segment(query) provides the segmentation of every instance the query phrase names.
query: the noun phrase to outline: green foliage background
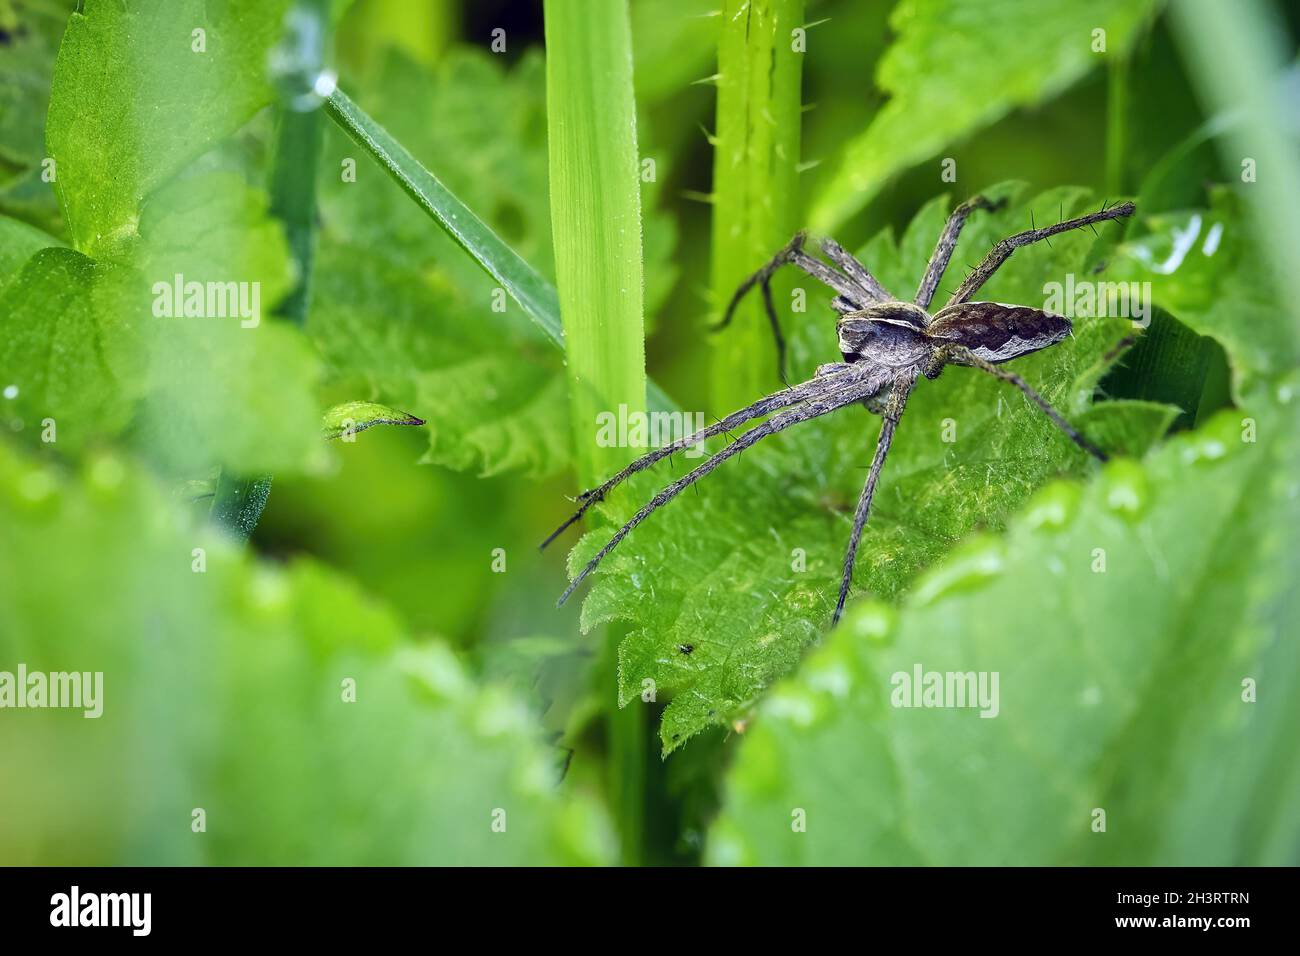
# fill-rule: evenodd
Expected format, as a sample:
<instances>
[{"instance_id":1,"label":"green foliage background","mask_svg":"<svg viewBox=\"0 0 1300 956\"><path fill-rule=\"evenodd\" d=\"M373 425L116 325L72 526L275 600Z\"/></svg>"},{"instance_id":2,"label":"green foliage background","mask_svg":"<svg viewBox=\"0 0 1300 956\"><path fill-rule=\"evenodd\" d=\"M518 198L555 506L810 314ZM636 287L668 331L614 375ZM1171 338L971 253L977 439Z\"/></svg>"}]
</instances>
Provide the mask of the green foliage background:
<instances>
[{"instance_id":1,"label":"green foliage background","mask_svg":"<svg viewBox=\"0 0 1300 956\"><path fill-rule=\"evenodd\" d=\"M584 50L621 52L623 9L589 24L567 3L346 0L329 4L339 85L320 150L308 313L301 328L272 313L308 276L277 215L272 183L285 81L267 70L292 0L0 0L0 603L0 669L104 671L105 715L0 709L0 863L56 864L893 864L1278 864L1300 859L1300 652L1297 648L1297 305L1280 291L1300 261L1287 224L1300 220L1295 5L1251 0L1227 28L1199 1L1000 0L630 0L631 92L621 58L582 60ZM565 609L552 606L565 581L639 503L691 459L659 467L610 500L569 554L534 551L597 462L584 376L639 405L642 347L651 403L720 415L780 384L761 312L752 303L721 337L705 331L734 284L803 224L836 235L899 298L910 298L950 207L978 190L1008 202L969 221L942 289L1001 236L1130 196L1136 220L1019 250L980 297L1035 306L1065 276L1151 283L1153 321L1080 317L1072 337L1017 369L1117 460L1092 464L1014 391L963 368L921 385L904 417L863 544L848 618L826 632L838 565L879 419L852 408L762 444L645 523ZM891 675L914 667L1000 674L1000 715L891 707ZM155 317L153 285L177 275L260 283L262 323ZM796 378L837 357L829 293L791 275L776 290ZM232 540L208 515L219 477L272 475L272 495L250 542ZM349 108L371 116L425 173L400 186L348 128ZM1252 56L1204 57L1207 30ZM437 220L419 205L432 174L445 192Z\"/></svg>"}]
</instances>

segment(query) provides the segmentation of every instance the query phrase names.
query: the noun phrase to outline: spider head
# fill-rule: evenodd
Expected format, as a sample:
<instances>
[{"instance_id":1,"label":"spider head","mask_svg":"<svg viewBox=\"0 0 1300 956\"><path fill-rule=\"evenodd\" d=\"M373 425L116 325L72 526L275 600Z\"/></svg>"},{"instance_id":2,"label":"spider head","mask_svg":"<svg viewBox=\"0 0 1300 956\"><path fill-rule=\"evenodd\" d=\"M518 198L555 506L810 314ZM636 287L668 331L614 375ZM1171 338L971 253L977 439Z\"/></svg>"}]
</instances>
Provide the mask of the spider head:
<instances>
[{"instance_id":1,"label":"spider head","mask_svg":"<svg viewBox=\"0 0 1300 956\"><path fill-rule=\"evenodd\" d=\"M917 364L928 356L933 345L926 338L925 329L929 322L929 315L916 304L897 301L874 304L868 308L841 315L837 327L840 349L846 361L850 363L865 359L877 364L893 367L903 367Z\"/></svg>"}]
</instances>

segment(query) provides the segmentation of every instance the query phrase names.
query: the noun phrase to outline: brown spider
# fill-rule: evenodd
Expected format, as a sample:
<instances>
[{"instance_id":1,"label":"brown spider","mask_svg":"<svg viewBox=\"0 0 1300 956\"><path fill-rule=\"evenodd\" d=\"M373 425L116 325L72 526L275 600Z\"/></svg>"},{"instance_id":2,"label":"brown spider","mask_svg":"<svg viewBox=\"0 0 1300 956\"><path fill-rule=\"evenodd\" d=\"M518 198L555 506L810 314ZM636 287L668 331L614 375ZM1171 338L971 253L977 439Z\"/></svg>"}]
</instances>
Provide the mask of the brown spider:
<instances>
[{"instance_id":1,"label":"brown spider","mask_svg":"<svg viewBox=\"0 0 1300 956\"><path fill-rule=\"evenodd\" d=\"M1017 248L1074 229L1133 214L1136 206L1128 201L1084 216L1019 233L998 242L934 316L928 311L939 281L950 260L966 218L974 209L994 210L998 206L977 195L953 210L931 255L914 302L903 302L890 295L857 259L832 240L824 240L821 247L832 266L804 252L805 234L799 233L770 262L740 285L716 329L729 323L740 300L756 284L760 285L784 370L784 345L772 300L769 280L777 268L790 262L838 293L832 304L839 315L837 330L843 362L820 366L812 379L765 397L706 428L642 456L597 487L579 494L580 508L544 541L544 548L619 483L669 455L765 415L778 412L664 488L622 526L574 578L559 599L561 605L609 552L649 515L724 462L767 436L858 402L884 418L868 477L856 508L832 624L838 622L849 591L855 559L881 470L909 395L921 376L934 380L949 363L977 368L1019 388L1077 445L1103 462L1108 457L1075 429L1025 381L997 365L1056 344L1072 332L1068 318L1025 306L969 301Z\"/></svg>"}]
</instances>

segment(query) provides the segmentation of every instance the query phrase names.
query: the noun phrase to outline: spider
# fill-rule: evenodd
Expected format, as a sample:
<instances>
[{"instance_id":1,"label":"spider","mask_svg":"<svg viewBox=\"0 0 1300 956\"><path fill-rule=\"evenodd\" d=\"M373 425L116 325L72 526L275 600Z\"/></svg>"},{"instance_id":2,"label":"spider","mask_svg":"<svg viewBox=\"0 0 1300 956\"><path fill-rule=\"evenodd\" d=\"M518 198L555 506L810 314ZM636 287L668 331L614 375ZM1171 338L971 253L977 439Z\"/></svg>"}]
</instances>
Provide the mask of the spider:
<instances>
[{"instance_id":1,"label":"spider","mask_svg":"<svg viewBox=\"0 0 1300 956\"><path fill-rule=\"evenodd\" d=\"M931 316L929 308L967 217L976 209L992 211L1002 206L978 194L957 206L949 216L929 260L913 303L899 300L886 291L861 262L835 242L826 238L820 247L833 266L805 252L806 233L801 232L737 289L716 329L727 326L742 298L758 284L777 345L779 368L784 379L785 349L769 287L772 275L782 265L793 264L838 294L831 304L838 314L837 333L843 361L819 366L813 378L767 396L686 437L647 453L596 487L578 495L579 509L540 545L544 548L622 481L674 453L760 417L771 416L661 490L626 522L572 580L557 602L559 607L600 563L644 519L727 460L766 437L859 402L883 419L870 471L855 510L831 626L839 622L849 592L856 555L882 468L909 396L921 376L934 380L949 363L976 368L1018 388L1080 448L1103 462L1108 456L1079 432L1019 376L997 366L1055 344L1072 333L1069 319L1031 307L970 300L1016 249L1064 232L1131 215L1136 207L1129 201L1096 212L1016 234L999 241L958 287L941 310Z\"/></svg>"}]
</instances>

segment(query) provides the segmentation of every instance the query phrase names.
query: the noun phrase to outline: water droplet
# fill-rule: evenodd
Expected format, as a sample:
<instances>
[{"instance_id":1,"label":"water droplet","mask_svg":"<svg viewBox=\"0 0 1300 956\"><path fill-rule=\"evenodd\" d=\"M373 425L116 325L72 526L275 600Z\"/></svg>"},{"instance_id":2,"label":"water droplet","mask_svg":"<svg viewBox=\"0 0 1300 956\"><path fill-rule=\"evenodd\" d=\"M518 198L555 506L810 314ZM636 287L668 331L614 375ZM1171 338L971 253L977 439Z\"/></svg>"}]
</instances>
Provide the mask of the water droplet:
<instances>
[{"instance_id":1,"label":"water droplet","mask_svg":"<svg viewBox=\"0 0 1300 956\"><path fill-rule=\"evenodd\" d=\"M28 502L39 503L51 497L55 490L55 480L49 471L42 469L34 469L27 472L21 477L18 490L21 497Z\"/></svg>"},{"instance_id":2,"label":"water droplet","mask_svg":"<svg viewBox=\"0 0 1300 956\"><path fill-rule=\"evenodd\" d=\"M100 489L108 491L117 489L125 479L126 471L123 461L112 455L104 455L97 458L91 465L89 471L89 481Z\"/></svg>"},{"instance_id":3,"label":"water droplet","mask_svg":"<svg viewBox=\"0 0 1300 956\"><path fill-rule=\"evenodd\" d=\"M284 574L278 570L260 566L252 577L249 587L250 596L254 604L264 610L274 610L283 606L287 603L289 588Z\"/></svg>"},{"instance_id":4,"label":"water droplet","mask_svg":"<svg viewBox=\"0 0 1300 956\"><path fill-rule=\"evenodd\" d=\"M950 554L948 558L922 578L913 592L913 602L918 606L925 606L949 595L973 590L985 585L997 577L1005 568L1005 551L1003 543L999 539L986 535L973 539Z\"/></svg>"},{"instance_id":5,"label":"water droplet","mask_svg":"<svg viewBox=\"0 0 1300 956\"><path fill-rule=\"evenodd\" d=\"M1082 492L1081 488L1073 482L1056 481L1047 485L1034 495L1027 507L1022 519L1024 525L1030 529L1060 530L1067 526L1077 511Z\"/></svg>"},{"instance_id":6,"label":"water droplet","mask_svg":"<svg viewBox=\"0 0 1300 956\"><path fill-rule=\"evenodd\" d=\"M3 394L4 398L8 400L14 400L19 394L19 387L15 384L11 384L4 387Z\"/></svg>"},{"instance_id":7,"label":"water droplet","mask_svg":"<svg viewBox=\"0 0 1300 956\"><path fill-rule=\"evenodd\" d=\"M285 19L283 37L268 53L268 71L270 79L287 105L295 111L305 112L318 108L326 97L333 93L337 84L336 74L324 65L326 27L320 13L292 7Z\"/></svg>"},{"instance_id":8,"label":"water droplet","mask_svg":"<svg viewBox=\"0 0 1300 956\"><path fill-rule=\"evenodd\" d=\"M764 710L765 714L777 718L782 718L797 726L806 728L811 726L817 719L819 707L817 700L811 692L794 686L786 685L772 692L765 703Z\"/></svg>"},{"instance_id":9,"label":"water droplet","mask_svg":"<svg viewBox=\"0 0 1300 956\"><path fill-rule=\"evenodd\" d=\"M1237 413L1220 412L1195 432L1187 436L1183 444L1180 457L1184 464L1204 464L1218 461L1227 457L1247 444L1242 439L1241 419Z\"/></svg>"},{"instance_id":10,"label":"water droplet","mask_svg":"<svg viewBox=\"0 0 1300 956\"><path fill-rule=\"evenodd\" d=\"M1127 459L1118 459L1109 463L1103 471L1102 482L1105 504L1112 511L1132 521L1141 515L1148 503L1149 493L1145 471L1138 463Z\"/></svg>"},{"instance_id":11,"label":"water droplet","mask_svg":"<svg viewBox=\"0 0 1300 956\"><path fill-rule=\"evenodd\" d=\"M895 609L881 602L873 600L867 600L856 603L846 617L843 626L853 637L883 645L891 642L897 622L897 613Z\"/></svg>"}]
</instances>

